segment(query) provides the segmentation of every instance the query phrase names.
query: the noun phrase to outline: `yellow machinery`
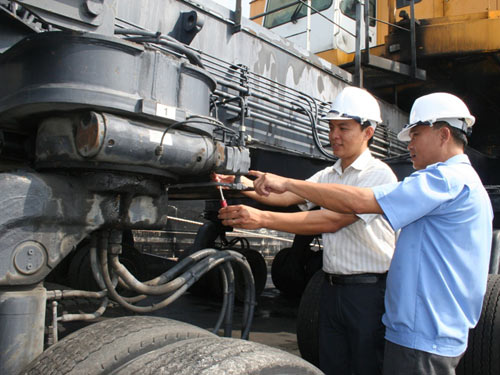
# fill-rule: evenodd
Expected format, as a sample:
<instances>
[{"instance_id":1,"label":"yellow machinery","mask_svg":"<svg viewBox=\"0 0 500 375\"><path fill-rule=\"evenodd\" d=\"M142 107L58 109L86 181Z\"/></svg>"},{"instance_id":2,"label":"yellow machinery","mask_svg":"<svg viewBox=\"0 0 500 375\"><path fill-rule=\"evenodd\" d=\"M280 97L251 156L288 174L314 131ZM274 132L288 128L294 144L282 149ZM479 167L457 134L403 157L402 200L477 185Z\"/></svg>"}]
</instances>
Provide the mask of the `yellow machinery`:
<instances>
[{"instance_id":1,"label":"yellow machinery","mask_svg":"<svg viewBox=\"0 0 500 375\"><path fill-rule=\"evenodd\" d=\"M467 55L471 54L496 52L500 50L500 18L499 1L483 0L472 1L450 0L424 0L415 4L415 14L420 23L417 29L417 56L424 57L454 55ZM405 49L393 53L389 51L398 43L402 43L401 33L393 31L385 37L385 51L383 55L401 60L406 58ZM394 11L407 12L407 6ZM402 18L398 16L397 20Z\"/></svg>"},{"instance_id":2,"label":"yellow machinery","mask_svg":"<svg viewBox=\"0 0 500 375\"><path fill-rule=\"evenodd\" d=\"M428 56L490 52L500 50L500 0L416 0L415 5L415 15L418 25L417 30L418 56ZM376 55L390 57L396 60L405 60L408 49L401 53L396 43L406 44L409 40L409 34L389 24L405 26L409 19L410 9L410 2L406 0L377 0L376 4L371 2L376 9L376 40L371 52ZM293 10L300 6L302 10L296 20L290 19L290 23L298 24L300 19L304 17L307 1L285 0L252 0L250 18L289 4L295 4L275 12L279 15L289 13L293 14ZM319 12L334 22L336 12L342 12L343 3L355 4L355 0L342 0L338 2L322 0L313 0L310 5L314 9L324 9ZM339 48L312 51L327 60L341 66L354 60L354 54ZM271 17L273 13L254 19L255 22L266 25L264 21L265 17ZM310 26L313 31L318 25L313 21ZM327 39L334 36L322 33L323 38ZM328 4L328 8L321 7L321 4ZM314 17L315 13L313 9L310 16ZM276 31L281 34L280 30L277 26Z\"/></svg>"},{"instance_id":3,"label":"yellow machinery","mask_svg":"<svg viewBox=\"0 0 500 375\"><path fill-rule=\"evenodd\" d=\"M426 71L426 81L421 81L371 66L367 59L363 60L363 85L379 97L396 104L407 111L416 97L435 91L448 91L460 96L464 99L478 119L470 144L491 156L500 156L500 124L497 125L500 104L500 0L415 0L414 5L416 65ZM328 61L354 73L355 9L356 0L253 0L251 4L251 18L264 12L264 16L253 19L299 44ZM391 61L410 64L412 51L410 34L411 14L410 0L370 0L369 5L370 12L369 43L371 56L383 57ZM282 24L269 25L269 17L282 18ZM365 35L358 35L361 40L361 49L365 46ZM265 13L280 8L275 15ZM308 16L306 11L309 4L312 8Z\"/></svg>"}]
</instances>

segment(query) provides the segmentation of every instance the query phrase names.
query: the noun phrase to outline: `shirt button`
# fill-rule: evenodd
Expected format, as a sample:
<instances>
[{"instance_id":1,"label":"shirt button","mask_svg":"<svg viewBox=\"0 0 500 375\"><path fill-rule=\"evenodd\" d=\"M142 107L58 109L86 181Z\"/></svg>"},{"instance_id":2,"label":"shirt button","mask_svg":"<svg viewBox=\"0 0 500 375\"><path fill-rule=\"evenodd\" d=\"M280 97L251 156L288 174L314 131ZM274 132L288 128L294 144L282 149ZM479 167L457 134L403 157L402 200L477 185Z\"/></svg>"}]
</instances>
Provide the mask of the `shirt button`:
<instances>
[{"instance_id":1,"label":"shirt button","mask_svg":"<svg viewBox=\"0 0 500 375\"><path fill-rule=\"evenodd\" d=\"M434 350L435 349L437 348L437 345L434 345L432 346Z\"/></svg>"}]
</instances>

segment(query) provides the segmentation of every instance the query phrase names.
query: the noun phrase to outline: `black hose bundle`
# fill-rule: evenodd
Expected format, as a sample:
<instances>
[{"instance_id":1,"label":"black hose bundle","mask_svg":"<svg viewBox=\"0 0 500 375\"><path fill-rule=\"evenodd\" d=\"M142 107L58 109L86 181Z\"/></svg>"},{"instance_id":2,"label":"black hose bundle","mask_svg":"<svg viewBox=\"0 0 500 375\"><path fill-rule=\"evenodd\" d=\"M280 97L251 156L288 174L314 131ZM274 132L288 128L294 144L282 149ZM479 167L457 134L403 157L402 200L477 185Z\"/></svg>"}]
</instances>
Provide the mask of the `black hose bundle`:
<instances>
[{"instance_id":1,"label":"black hose bundle","mask_svg":"<svg viewBox=\"0 0 500 375\"><path fill-rule=\"evenodd\" d=\"M100 286L105 286L108 296L124 307L132 311L140 313L148 313L167 306L178 298L203 275L216 267L220 265L221 274L223 283L223 301L221 311L213 332L217 332L225 320L224 335L230 338L232 329L232 314L234 306L234 275L232 264L237 265L241 269L246 285L244 302L242 339L248 339L255 306L255 289L253 276L249 265L244 256L237 252L229 250L222 251L214 249L207 249L201 250L185 258L170 269L154 279L144 282L138 281L118 259L121 248L121 244L114 243L110 246L110 237L109 232L102 232L99 243L100 253L97 271L93 274ZM113 282L111 274L118 278L118 282L127 289L139 294L133 297L125 297L119 294L116 288L117 282ZM157 303L153 302L147 306L139 306L135 303L144 300L148 296L157 295L166 296L163 300Z\"/></svg>"}]
</instances>

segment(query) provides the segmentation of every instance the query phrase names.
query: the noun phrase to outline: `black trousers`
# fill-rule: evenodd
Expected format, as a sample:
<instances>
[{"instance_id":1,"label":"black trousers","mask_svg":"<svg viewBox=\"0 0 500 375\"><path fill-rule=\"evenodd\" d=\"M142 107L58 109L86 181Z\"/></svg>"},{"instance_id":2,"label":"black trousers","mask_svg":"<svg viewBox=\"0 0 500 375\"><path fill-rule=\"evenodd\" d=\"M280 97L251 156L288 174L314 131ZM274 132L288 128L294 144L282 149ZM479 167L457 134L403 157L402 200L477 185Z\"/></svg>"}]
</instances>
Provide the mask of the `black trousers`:
<instances>
[{"instance_id":1,"label":"black trousers","mask_svg":"<svg viewBox=\"0 0 500 375\"><path fill-rule=\"evenodd\" d=\"M336 375L340 374L351 375L377 375L382 373L385 328L381 320L384 310L385 278L371 284L354 284L344 285L323 283L320 303L319 320L319 349L320 369L327 375Z\"/></svg>"},{"instance_id":2,"label":"black trousers","mask_svg":"<svg viewBox=\"0 0 500 375\"><path fill-rule=\"evenodd\" d=\"M457 366L463 354L456 357L447 357L401 346L386 340L385 351L384 370L383 375L397 375L401 374L410 375L454 375Z\"/></svg>"}]
</instances>

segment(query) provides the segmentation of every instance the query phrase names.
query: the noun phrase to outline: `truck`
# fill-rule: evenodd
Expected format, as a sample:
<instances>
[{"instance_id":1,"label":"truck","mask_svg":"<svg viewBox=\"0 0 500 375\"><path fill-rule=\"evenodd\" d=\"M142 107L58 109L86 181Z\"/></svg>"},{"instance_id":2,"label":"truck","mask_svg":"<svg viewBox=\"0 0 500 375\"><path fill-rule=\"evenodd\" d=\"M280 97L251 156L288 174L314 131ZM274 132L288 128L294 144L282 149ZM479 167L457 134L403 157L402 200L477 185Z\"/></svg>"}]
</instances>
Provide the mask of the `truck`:
<instances>
[{"instance_id":1,"label":"truck","mask_svg":"<svg viewBox=\"0 0 500 375\"><path fill-rule=\"evenodd\" d=\"M226 234L232 232L215 218L220 204L219 186L231 203L241 201L244 187L237 178L232 185L212 182L211 173L243 175L251 168L303 179L335 160L327 146L327 126L320 118L341 88L354 84L356 76L241 16L241 0L233 12L210 1L180 0L90 0L68 1L0 0L0 374L159 372L192 374L208 367L207 373L273 373L320 374L314 365L317 337L299 332L315 331L314 287L320 280L317 272L306 287L303 300L313 302L299 314L298 341L304 359L247 340L250 333L255 301L264 276L260 253L236 247L237 241L227 241ZM169 204L182 201L202 202L207 220L199 229L192 245L173 262L137 252L133 247L138 231L164 231L172 220ZM220 283L221 312L211 332L182 322L148 315L169 305L187 291L196 289L196 281L215 273ZM479 331L471 335L468 373L477 373L476 366L486 366L483 373L494 373L498 360L492 353L498 344L495 314L499 294L497 278L492 274ZM409 173L405 146L394 136L407 119L407 113L388 101L380 100L384 123L378 127L371 153L392 163L399 176ZM96 322L60 340L58 326L73 321L93 321L103 315L112 301L134 315ZM60 303L89 297L98 301L95 311L72 313L60 310ZM242 302L242 340L231 338L235 298ZM77 273L84 282L77 288L54 287L49 283ZM308 246L308 240L296 239L297 248Z\"/></svg>"}]
</instances>

